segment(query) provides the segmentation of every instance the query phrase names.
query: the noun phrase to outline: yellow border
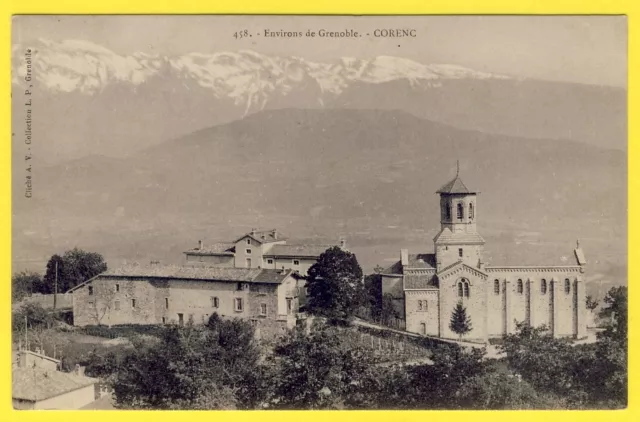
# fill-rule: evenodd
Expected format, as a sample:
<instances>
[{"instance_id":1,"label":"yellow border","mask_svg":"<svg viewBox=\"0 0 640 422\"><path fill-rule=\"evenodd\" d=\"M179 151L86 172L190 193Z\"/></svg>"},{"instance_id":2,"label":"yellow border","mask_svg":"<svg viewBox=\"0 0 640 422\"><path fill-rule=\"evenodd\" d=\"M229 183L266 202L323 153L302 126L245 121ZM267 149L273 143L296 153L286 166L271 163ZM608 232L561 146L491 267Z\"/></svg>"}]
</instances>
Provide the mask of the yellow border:
<instances>
[{"instance_id":1,"label":"yellow border","mask_svg":"<svg viewBox=\"0 0 640 422\"><path fill-rule=\"evenodd\" d=\"M123 417L138 422L144 420L160 422L176 418L207 422L211 417L237 421L258 419L263 422L311 420L322 421L328 418L347 421L352 419L379 420L463 420L510 421L515 418L533 421L543 418L548 421L593 420L640 420L638 385L640 374L637 355L639 350L636 323L640 317L638 306L630 306L629 377L629 408L623 411L531 411L453 412L431 411L406 412L261 412L257 414L249 412L128 412L122 413L104 412L17 412L12 409L10 398L10 332L11 224L10 83L10 23L12 14L150 14L194 14L198 13L239 14L535 14L624 14L628 16L629 38L629 116L637 115L640 99L636 83L640 70L637 47L639 43L640 2L636 0L486 0L442 0L420 1L400 0L375 2L364 0L335 0L313 3L303 0L236 0L212 5L205 0L184 0L171 2L164 0L112 0L102 3L83 0L9 0L1 3L0 39L4 40L0 57L0 94L2 109L0 116L3 137L0 146L0 218L2 230L0 240L0 302L4 311L0 313L0 323L5 333L0 350L0 359L2 379L0 397L0 419L25 421L46 420L71 422L89 419L106 422L114 417ZM640 231L636 222L629 218L629 288L631 304L635 304L638 295L633 284L639 272L637 247ZM635 215L638 208L638 193L640 189L640 169L629 164L629 216ZM638 119L629 118L629 163L638 163Z\"/></svg>"}]
</instances>

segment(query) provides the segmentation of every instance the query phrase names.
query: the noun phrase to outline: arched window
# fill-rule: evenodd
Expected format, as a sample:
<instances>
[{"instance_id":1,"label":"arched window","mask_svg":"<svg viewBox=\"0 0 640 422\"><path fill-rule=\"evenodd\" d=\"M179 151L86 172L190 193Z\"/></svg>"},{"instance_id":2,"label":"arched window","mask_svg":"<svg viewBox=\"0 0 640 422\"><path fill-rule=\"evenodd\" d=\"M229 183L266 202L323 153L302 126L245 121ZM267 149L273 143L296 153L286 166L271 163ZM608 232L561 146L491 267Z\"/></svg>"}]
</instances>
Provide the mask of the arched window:
<instances>
[{"instance_id":1,"label":"arched window","mask_svg":"<svg viewBox=\"0 0 640 422\"><path fill-rule=\"evenodd\" d=\"M460 220L464 219L463 218L463 205L462 203L458 203L457 206L457 218Z\"/></svg>"},{"instance_id":2,"label":"arched window","mask_svg":"<svg viewBox=\"0 0 640 422\"><path fill-rule=\"evenodd\" d=\"M543 294L543 295L547 293L547 281L544 279L542 279L541 282L541 294Z\"/></svg>"},{"instance_id":3,"label":"arched window","mask_svg":"<svg viewBox=\"0 0 640 422\"><path fill-rule=\"evenodd\" d=\"M451 205L448 203L446 203L445 208L445 219L447 220L451 220Z\"/></svg>"},{"instance_id":4,"label":"arched window","mask_svg":"<svg viewBox=\"0 0 640 422\"><path fill-rule=\"evenodd\" d=\"M499 295L500 293L500 283L498 279L494 280L494 293L495 295Z\"/></svg>"},{"instance_id":5,"label":"arched window","mask_svg":"<svg viewBox=\"0 0 640 422\"><path fill-rule=\"evenodd\" d=\"M418 310L421 311L423 310L423 304L422 300L419 300L418 303Z\"/></svg>"},{"instance_id":6,"label":"arched window","mask_svg":"<svg viewBox=\"0 0 640 422\"><path fill-rule=\"evenodd\" d=\"M470 203L469 206L469 219L473 219L474 217L474 210L473 203Z\"/></svg>"},{"instance_id":7,"label":"arched window","mask_svg":"<svg viewBox=\"0 0 640 422\"><path fill-rule=\"evenodd\" d=\"M464 284L464 296L468 298L470 293L469 284L470 283L466 282Z\"/></svg>"},{"instance_id":8,"label":"arched window","mask_svg":"<svg viewBox=\"0 0 640 422\"><path fill-rule=\"evenodd\" d=\"M523 281L520 279L518 279L517 284L517 293L519 294L523 294Z\"/></svg>"},{"instance_id":9,"label":"arched window","mask_svg":"<svg viewBox=\"0 0 640 422\"><path fill-rule=\"evenodd\" d=\"M463 284L464 283L460 282L458 284L458 295L459 297L463 297Z\"/></svg>"},{"instance_id":10,"label":"arched window","mask_svg":"<svg viewBox=\"0 0 640 422\"><path fill-rule=\"evenodd\" d=\"M568 294L570 293L571 288L571 284L569 279L565 279L565 293Z\"/></svg>"}]
</instances>

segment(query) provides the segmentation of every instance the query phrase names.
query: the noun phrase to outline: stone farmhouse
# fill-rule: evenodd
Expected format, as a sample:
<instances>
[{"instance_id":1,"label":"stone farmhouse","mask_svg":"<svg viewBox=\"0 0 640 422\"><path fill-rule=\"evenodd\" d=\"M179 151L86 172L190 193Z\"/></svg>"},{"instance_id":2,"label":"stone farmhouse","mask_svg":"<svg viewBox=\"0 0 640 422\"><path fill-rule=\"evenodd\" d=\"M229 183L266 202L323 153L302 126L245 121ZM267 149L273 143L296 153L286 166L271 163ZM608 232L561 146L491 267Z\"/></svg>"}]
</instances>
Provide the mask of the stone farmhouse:
<instances>
[{"instance_id":1,"label":"stone farmhouse","mask_svg":"<svg viewBox=\"0 0 640 422\"><path fill-rule=\"evenodd\" d=\"M318 256L331 247L336 246L345 247L344 239L340 240L340 244L300 244L294 245L286 243L288 239L275 229L266 231L253 230L230 242L219 242L204 246L201 240L198 247L184 252L187 265L201 265L219 267L281 269L291 269L302 275L306 275L307 271L317 260Z\"/></svg>"},{"instance_id":2,"label":"stone farmhouse","mask_svg":"<svg viewBox=\"0 0 640 422\"><path fill-rule=\"evenodd\" d=\"M306 301L306 292L302 276L316 262L319 255L327 249L335 245L287 245L285 237L278 234L277 230L261 231L253 230L233 241L204 246L201 240L198 247L185 252L186 262L183 266L152 264L147 266L137 265L128 265L105 272L70 290L73 297L74 324L78 326L132 324L205 323L213 313L226 317L235 317L252 320L259 335L271 336L283 332L295 324L297 314Z\"/></svg>"},{"instance_id":3,"label":"stone farmhouse","mask_svg":"<svg viewBox=\"0 0 640 422\"><path fill-rule=\"evenodd\" d=\"M450 330L449 323L454 308L461 300L471 321L472 330L465 338L483 341L515 331L516 322L526 322L533 326L546 325L555 337L582 338L586 336L585 269L586 261L579 244L574 251L574 264L561 266L487 265L483 259L484 240L476 229L478 214L477 192L468 189L456 173L456 177L437 191L440 196L441 227L434 239L434 253L411 254L405 249L400 250L400 259L382 272L382 293L391 294L400 313L404 315L407 331L440 337L457 339L458 335Z\"/></svg>"}]
</instances>

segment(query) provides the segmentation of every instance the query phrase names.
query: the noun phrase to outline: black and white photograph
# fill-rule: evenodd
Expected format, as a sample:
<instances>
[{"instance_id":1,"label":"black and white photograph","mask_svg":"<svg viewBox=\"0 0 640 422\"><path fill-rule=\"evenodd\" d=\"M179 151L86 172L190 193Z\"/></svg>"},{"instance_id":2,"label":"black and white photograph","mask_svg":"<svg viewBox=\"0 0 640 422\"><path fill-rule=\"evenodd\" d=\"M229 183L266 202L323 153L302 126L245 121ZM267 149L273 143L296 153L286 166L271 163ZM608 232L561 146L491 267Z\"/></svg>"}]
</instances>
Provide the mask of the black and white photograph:
<instances>
[{"instance_id":1,"label":"black and white photograph","mask_svg":"<svg viewBox=\"0 0 640 422\"><path fill-rule=\"evenodd\" d=\"M12 19L12 171L12 402L15 410L443 410L622 409L627 407L627 229L627 20L625 16L444 15L436 16L185 15L19 15Z\"/></svg>"}]
</instances>

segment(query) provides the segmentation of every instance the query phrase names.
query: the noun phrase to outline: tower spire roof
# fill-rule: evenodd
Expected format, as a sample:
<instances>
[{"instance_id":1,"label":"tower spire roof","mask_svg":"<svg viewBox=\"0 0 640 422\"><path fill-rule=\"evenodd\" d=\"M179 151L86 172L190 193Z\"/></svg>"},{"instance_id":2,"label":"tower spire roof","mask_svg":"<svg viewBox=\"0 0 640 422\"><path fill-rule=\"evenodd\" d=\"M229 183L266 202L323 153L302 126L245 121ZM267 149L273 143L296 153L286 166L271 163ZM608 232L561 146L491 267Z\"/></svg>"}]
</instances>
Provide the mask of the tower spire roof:
<instances>
[{"instance_id":1,"label":"tower spire roof","mask_svg":"<svg viewBox=\"0 0 640 422\"><path fill-rule=\"evenodd\" d=\"M477 192L470 191L462 181L459 175L459 160L457 160L456 165L456 175L454 179L449 182L438 189L436 193L440 194L444 193L445 194L472 194Z\"/></svg>"}]
</instances>

